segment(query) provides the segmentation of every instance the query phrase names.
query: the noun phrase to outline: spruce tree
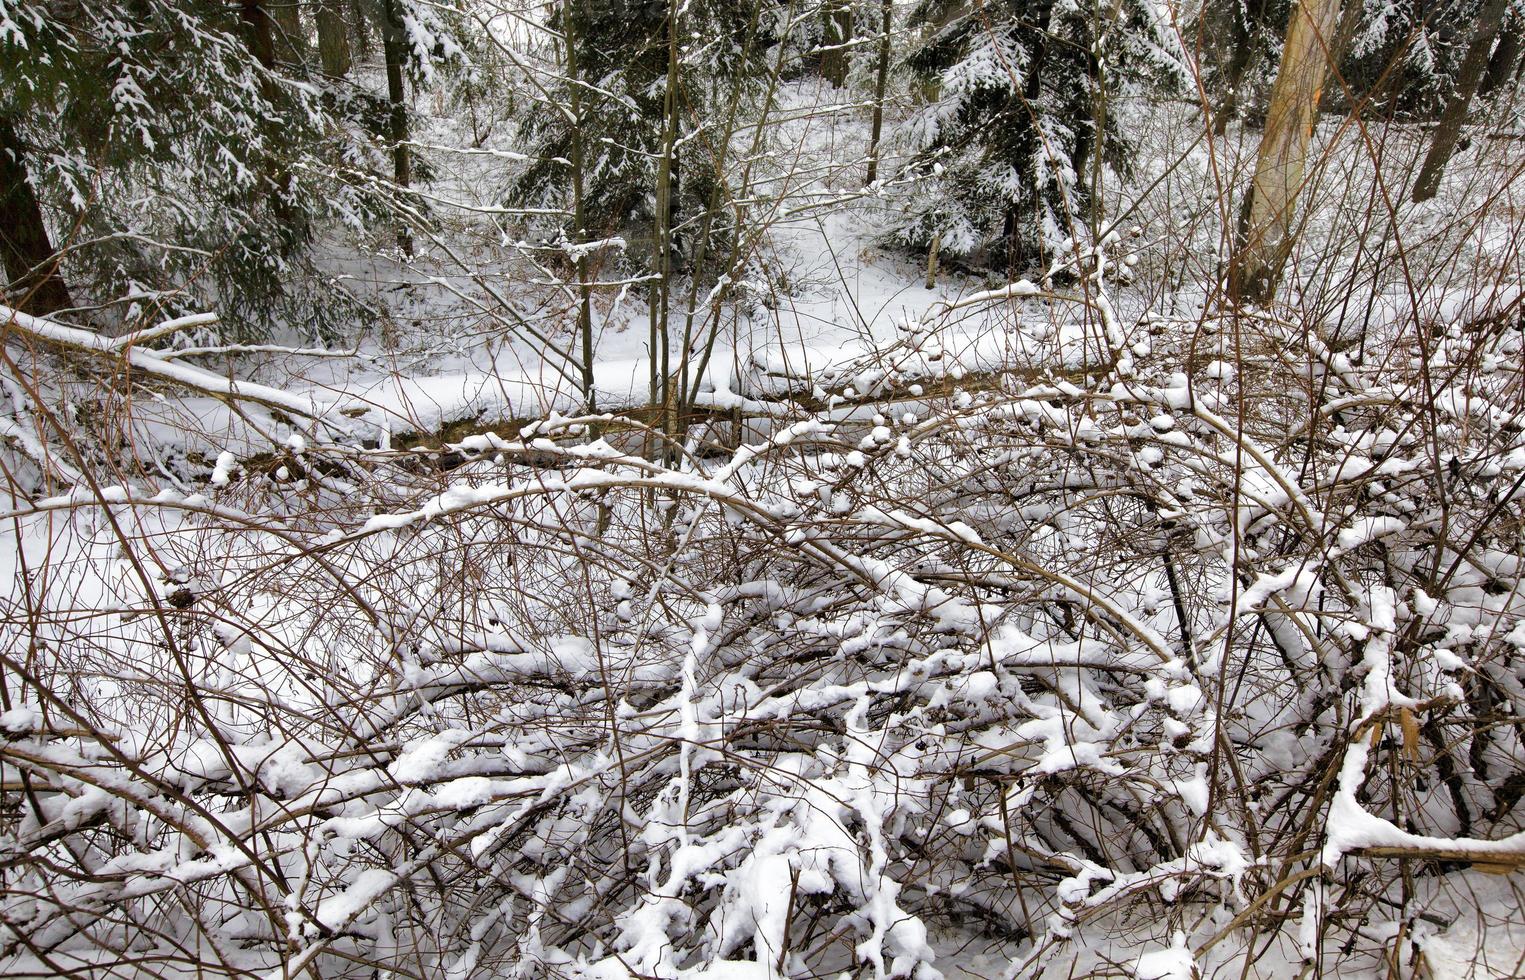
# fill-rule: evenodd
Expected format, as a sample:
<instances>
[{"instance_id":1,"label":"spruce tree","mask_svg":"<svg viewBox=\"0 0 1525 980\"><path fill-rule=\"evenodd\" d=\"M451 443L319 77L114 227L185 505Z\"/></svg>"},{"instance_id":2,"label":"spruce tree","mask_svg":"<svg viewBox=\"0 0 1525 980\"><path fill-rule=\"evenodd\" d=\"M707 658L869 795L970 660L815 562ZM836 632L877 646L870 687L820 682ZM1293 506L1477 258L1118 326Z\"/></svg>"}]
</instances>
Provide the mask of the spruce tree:
<instances>
[{"instance_id":1,"label":"spruce tree","mask_svg":"<svg viewBox=\"0 0 1525 980\"><path fill-rule=\"evenodd\" d=\"M580 168L583 227L568 236L590 238L619 234L638 239L648 234L655 217L659 166L668 122L677 128L678 156L673 162L668 203L670 227L677 227L707 208L718 175L713 172L712 134L700 129L724 118L735 85L751 86L766 76L761 60L768 47L774 0L693 0L678 4L660 0L568 0L556 6L550 25L561 39L573 39L577 79L566 77L564 51L559 65L549 70L544 90L552 104L532 104L521 124L521 139L535 162L518 178L510 197L529 206L571 210L574 156ZM668 119L667 86L671 66L678 85L675 118ZM540 229L550 239L568 231L564 220ZM568 113L572 85L579 87L577 119ZM669 14L678 11L677 39L669 37Z\"/></svg>"},{"instance_id":2,"label":"spruce tree","mask_svg":"<svg viewBox=\"0 0 1525 980\"><path fill-rule=\"evenodd\" d=\"M936 240L944 251L993 265L1025 266L1071 236L1075 222L1083 222L1102 167L1127 170L1134 144L1113 99L1130 86L1169 80L1181 70L1168 31L1153 4L1132 0L1086 6L1072 0L924 0L912 11L911 24L923 37L908 61L928 99L911 124L911 135L920 150L921 182L911 195L897 235L908 245L928 249Z\"/></svg>"},{"instance_id":3,"label":"spruce tree","mask_svg":"<svg viewBox=\"0 0 1525 980\"><path fill-rule=\"evenodd\" d=\"M1322 100L1323 111L1346 112L1358 106L1365 112L1423 120L1437 115L1453 93L1475 27L1486 10L1485 0L1347 0L1332 35L1319 43L1339 68L1337 79L1326 87ZM1242 117L1249 126L1260 126L1292 12L1289 0L1207 0L1192 19L1189 47L1201 53L1200 76L1217 132L1221 135L1230 119ZM1506 27L1500 32L1498 73L1513 59L1519 38Z\"/></svg>"},{"instance_id":4,"label":"spruce tree","mask_svg":"<svg viewBox=\"0 0 1525 980\"><path fill-rule=\"evenodd\" d=\"M312 336L333 335L346 311L331 290L287 289L295 278L314 274L307 248L320 229L341 224L360 229L379 220L389 200L366 173L383 169L369 125L375 99L293 78L299 67L281 59L277 43L281 23L264 0L95 0L83 4L48 0L0 0L0 120L9 152L0 197L8 214L31 216L22 234L6 236L6 272L12 294L32 289L40 306L89 305L103 327L144 314L171 315L196 309L217 309L232 336L246 339L285 322Z\"/></svg>"}]
</instances>

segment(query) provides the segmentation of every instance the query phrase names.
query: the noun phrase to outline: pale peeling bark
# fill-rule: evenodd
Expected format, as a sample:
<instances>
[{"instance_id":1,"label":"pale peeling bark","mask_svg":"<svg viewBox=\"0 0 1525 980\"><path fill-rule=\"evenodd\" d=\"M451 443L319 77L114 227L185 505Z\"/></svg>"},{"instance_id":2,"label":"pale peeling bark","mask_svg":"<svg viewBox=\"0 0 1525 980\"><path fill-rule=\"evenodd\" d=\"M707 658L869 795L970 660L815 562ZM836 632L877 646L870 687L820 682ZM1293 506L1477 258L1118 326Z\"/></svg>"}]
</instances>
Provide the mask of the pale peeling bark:
<instances>
[{"instance_id":1,"label":"pale peeling bark","mask_svg":"<svg viewBox=\"0 0 1525 980\"><path fill-rule=\"evenodd\" d=\"M1295 239L1294 220L1296 203L1304 181L1306 157L1330 61L1330 48L1340 23L1342 0L1303 0L1294 7L1258 153L1255 176L1243 218L1238 252L1230 269L1230 293L1237 301L1268 302L1273 296Z\"/></svg>"}]
</instances>

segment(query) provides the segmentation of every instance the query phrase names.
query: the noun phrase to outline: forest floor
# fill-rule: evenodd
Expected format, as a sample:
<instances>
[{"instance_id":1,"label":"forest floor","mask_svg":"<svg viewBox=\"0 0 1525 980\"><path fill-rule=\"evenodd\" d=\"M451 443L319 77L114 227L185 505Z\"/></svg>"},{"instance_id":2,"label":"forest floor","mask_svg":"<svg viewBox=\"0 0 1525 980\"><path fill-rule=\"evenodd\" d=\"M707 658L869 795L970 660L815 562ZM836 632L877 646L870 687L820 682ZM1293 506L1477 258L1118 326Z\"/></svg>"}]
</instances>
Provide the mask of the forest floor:
<instances>
[{"instance_id":1,"label":"forest floor","mask_svg":"<svg viewBox=\"0 0 1525 980\"><path fill-rule=\"evenodd\" d=\"M990 383L991 376L1014 371L1027 380L1084 372L1108 361L1096 342L1095 311L1062 276L1056 289L1029 296L1023 283L1045 271L978 272L946 255L930 289L924 260L895 247L889 232L895 202L884 190L863 189L861 154L868 137L864 114L850 106L831 111L834 92L813 79L787 89L769 144L785 162L758 184L768 229L712 326L703 293L680 278L669 328L674 347L687 327L697 338L713 327L718 339L697 383L696 407L772 417L829 404L870 406L897 384L902 400ZM455 113L425 114L426 126L417 141L434 177L423 193L434 204L440 231L410 261L395 253L331 254L333 278L383 314L356 338L351 358L268 353L241 359L238 372L327 402L373 429L376 440L429 444L582 409L574 295L551 247L510 237L494 212L513 174L505 135L463 154L442 148L475 143ZM1378 176L1403 170L1420 148L1419 133L1371 133L1332 123L1324 127L1302 232L1314 262L1294 270L1284 298L1315 309L1334 337L1380 341L1381 324L1411 308L1438 322L1461 320L1519 284L1485 281L1491 269L1508 267L1521 245L1511 231L1518 208L1486 196L1489 173L1506 164L1496 143L1457 157L1439 199L1411 206ZM1232 126L1228 137L1208 141L1165 108L1128 179L1111 178L1102 195L1101 226L1122 233L1107 251L1116 272L1104 289L1128 333L1127 346L1145 356L1153 333L1194 330L1201 364L1233 354L1210 316L1236 203L1230 190L1250 163L1255 134ZM594 299L596 396L600 411L622 411L648 404L651 361L647 287L608 264ZM265 442L215 400L191 400L141 415L159 438L193 432L186 452L213 459L219 451L256 452ZM1386 201L1409 239L1398 243L1374 230ZM1372 278L1368 252L1385 249L1397 259ZM881 172L896 173L893 138Z\"/></svg>"},{"instance_id":2,"label":"forest floor","mask_svg":"<svg viewBox=\"0 0 1525 980\"><path fill-rule=\"evenodd\" d=\"M731 300L712 312L701 302L677 301L669 332L680 337L693 308L697 332L716 331L715 354L694 378L698 407L753 416L747 436L765 436L772 419L823 409L863 418L1013 379L1018 387L1113 370L1119 357L1145 362L1156 345L1188 346L1204 376L1223 376L1239 352L1214 298L1238 201L1225 189L1242 182L1254 134L1211 140L1173 123L1166 109L1133 174L1101 195L1106 227L1120 233L1106 248L1117 275L1100 285L1109 311L1062 275L1052 287L1039 269L1009 276L972 271L950 257L928 289L924 264L886 242L893 203L884 193L863 190L856 155L868 140L862 113L817 111L832 95L813 82L790 89L770 145L791 151L758 192L776 211ZM269 352L240 361L237 373L322 401L366 427L381 446L438 445L493 431L515 439L514 428L553 413L577 414L584 403L576 364L550 349L575 350L575 298L544 246L512 239L492 213L511 175L501 155L426 150L435 178L424 190L438 202L439 239L418 241L418 257L334 255L330 272L350 290L390 312L357 339L352 358ZM1517 205L1492 199L1489 174L1509 163L1503 150L1486 142L1455 160L1441 197L1423 206L1408 206L1384 181L1410 164L1422 144L1402 127L1380 135L1332 124L1320 130L1320 171L1306 202L1305 249L1282 300L1325 328L1331 344L1381 358L1415 319L1448 331L1468 322L1478 309L1510 305L1523 287L1498 271L1518 267ZM1518 976L1525 924L1509 919L1520 898L1511 882L1468 871L1432 882L1458 910L1454 923L1423 937L1427 966L1434 977ZM600 411L635 410L647 403L652 361L645 285L628 280L596 291L594 378ZM140 408L133 422L208 464L225 451L244 458L269 449L267 440L215 398L192 398ZM1283 929L1271 949L1221 949L1198 964L1243 976L1292 977L1303 967L1292 931ZM1010 962L1010 951L969 931L939 939L948 977L994 977ZM1117 937L1129 924L1109 923L1085 957L1141 978L1151 974ZM467 145L442 113L417 140L426 147ZM1123 333L1110 351L1097 342L1108 316ZM503 136L476 149L513 152ZM540 339L520 329L533 322Z\"/></svg>"}]
</instances>

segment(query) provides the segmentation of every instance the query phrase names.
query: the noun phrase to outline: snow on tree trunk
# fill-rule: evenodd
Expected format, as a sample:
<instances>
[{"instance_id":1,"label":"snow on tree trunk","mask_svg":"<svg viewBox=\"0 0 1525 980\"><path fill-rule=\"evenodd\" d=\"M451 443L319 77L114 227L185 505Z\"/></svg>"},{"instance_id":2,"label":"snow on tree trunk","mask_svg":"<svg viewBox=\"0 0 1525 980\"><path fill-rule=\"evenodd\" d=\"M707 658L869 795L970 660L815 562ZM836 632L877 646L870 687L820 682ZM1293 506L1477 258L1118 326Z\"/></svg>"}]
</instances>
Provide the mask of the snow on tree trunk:
<instances>
[{"instance_id":1,"label":"snow on tree trunk","mask_svg":"<svg viewBox=\"0 0 1525 980\"><path fill-rule=\"evenodd\" d=\"M1303 186L1307 151L1330 62L1330 47L1340 22L1341 0L1309 0L1294 7L1260 145L1255 175L1242 222L1239 247L1230 271L1230 293L1238 301L1265 302L1273 297L1296 237L1293 225L1297 200Z\"/></svg>"},{"instance_id":2,"label":"snow on tree trunk","mask_svg":"<svg viewBox=\"0 0 1525 980\"><path fill-rule=\"evenodd\" d=\"M822 76L835 87L840 88L846 83L850 67L849 49L845 46L853 39L853 14L851 8L842 0L833 0L822 7L823 37Z\"/></svg>"}]
</instances>

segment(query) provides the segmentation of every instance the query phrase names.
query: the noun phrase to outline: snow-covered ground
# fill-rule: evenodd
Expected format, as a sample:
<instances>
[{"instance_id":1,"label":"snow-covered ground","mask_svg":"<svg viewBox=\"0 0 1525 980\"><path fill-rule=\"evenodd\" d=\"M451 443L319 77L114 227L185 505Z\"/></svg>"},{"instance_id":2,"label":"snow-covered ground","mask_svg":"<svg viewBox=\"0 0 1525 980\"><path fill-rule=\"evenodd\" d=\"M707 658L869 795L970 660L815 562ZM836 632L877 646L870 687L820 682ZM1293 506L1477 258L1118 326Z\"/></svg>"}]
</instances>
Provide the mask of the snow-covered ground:
<instances>
[{"instance_id":1,"label":"snow-covered ground","mask_svg":"<svg viewBox=\"0 0 1525 980\"><path fill-rule=\"evenodd\" d=\"M112 929L111 909L165 926L143 955L193 941L232 971L361 975L770 978L836 970L890 977L1052 977L1521 976L1525 929L1517 885L1482 858L1515 853L1519 828L1486 772L1517 771L1515 654L1525 643L1514 520L1525 459L1512 399L1519 338L1460 326L1520 296L1515 210L1471 204L1494 160L1460 157L1439 201L1376 221L1390 199L1360 133L1330 125L1304 249L1281 306L1238 316L1216 294L1247 137L1208 142L1165 110L1134 178L1108 186L1106 231L1070 269L975 275L946 266L928 290L924 267L883 239L891 194L862 191L841 149L867 142L861 113L811 114L830 95L813 80L790 87L773 141L795 151L758 185L780 206L720 318L697 404L756 417L722 458L667 466L551 417L580 412L579 373L544 341L575 351L573 293L482 214L441 207L441 238L416 256L335 259L335 272L388 308L347 357L268 351L221 363L140 351L137 370L203 386L190 398L147 386L123 412L134 451L180 455L118 480L17 502L0 556L14 614L4 625L9 667L67 673L70 688L0 713L8 765L53 780L21 834L41 853L98 826L103 856L23 909L58 949L13 952L13 966L49 974L102 956L68 936ZM598 289L594 378L601 411L639 410L649 398L648 296L636 285ZM433 151L434 197L490 206L506 180L502 156ZM461 458L436 472L387 452L445 434ZM443 116L417 142L462 146ZM670 334L682 335L688 284L680 282ZM275 390L262 406L238 400L255 380ZM1468 760L1434 780L1419 759Z\"/></svg>"}]
</instances>

